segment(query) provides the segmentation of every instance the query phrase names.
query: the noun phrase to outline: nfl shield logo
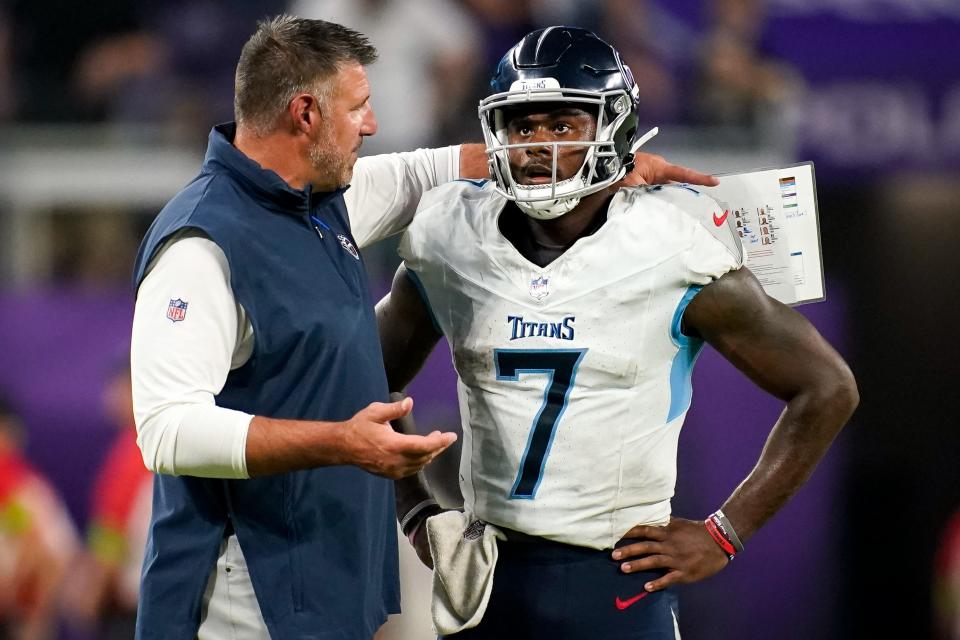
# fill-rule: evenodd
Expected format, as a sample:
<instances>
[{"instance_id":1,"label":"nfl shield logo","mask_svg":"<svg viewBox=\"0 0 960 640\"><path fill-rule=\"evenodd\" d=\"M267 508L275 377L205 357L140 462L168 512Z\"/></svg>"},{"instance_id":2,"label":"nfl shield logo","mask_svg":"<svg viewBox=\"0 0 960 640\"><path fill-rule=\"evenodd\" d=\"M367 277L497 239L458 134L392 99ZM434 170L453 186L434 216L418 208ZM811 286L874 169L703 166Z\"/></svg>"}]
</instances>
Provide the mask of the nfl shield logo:
<instances>
[{"instance_id":1,"label":"nfl shield logo","mask_svg":"<svg viewBox=\"0 0 960 640\"><path fill-rule=\"evenodd\" d=\"M549 280L545 275L541 275L531 280L529 294L536 300L541 300L549 294L548 284L549 286Z\"/></svg>"},{"instance_id":2,"label":"nfl shield logo","mask_svg":"<svg viewBox=\"0 0 960 640\"><path fill-rule=\"evenodd\" d=\"M188 306L188 303L178 298L170 300L167 310L166 315L167 318L174 322L183 321L185 318L186 311Z\"/></svg>"},{"instance_id":3,"label":"nfl shield logo","mask_svg":"<svg viewBox=\"0 0 960 640\"><path fill-rule=\"evenodd\" d=\"M344 235L338 233L337 237L339 240L342 247L346 250L357 260L361 259L357 250L348 238Z\"/></svg>"}]
</instances>

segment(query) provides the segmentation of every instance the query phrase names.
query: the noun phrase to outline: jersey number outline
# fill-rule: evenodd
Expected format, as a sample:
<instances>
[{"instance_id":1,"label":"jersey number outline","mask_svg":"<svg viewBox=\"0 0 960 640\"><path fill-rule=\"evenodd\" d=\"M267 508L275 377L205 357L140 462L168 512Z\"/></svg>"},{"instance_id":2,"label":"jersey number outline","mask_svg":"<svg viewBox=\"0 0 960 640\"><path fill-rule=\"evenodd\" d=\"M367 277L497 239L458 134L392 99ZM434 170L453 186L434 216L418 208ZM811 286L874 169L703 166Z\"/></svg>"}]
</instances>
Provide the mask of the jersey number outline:
<instances>
[{"instance_id":1,"label":"jersey number outline","mask_svg":"<svg viewBox=\"0 0 960 640\"><path fill-rule=\"evenodd\" d=\"M520 374L546 374L548 378L543 403L533 421L525 450L521 458L518 474L510 494L510 499L534 499L543 476L543 472L559 422L567 406L571 389L574 383L577 371L587 349L549 349L541 350L519 349L494 349L494 358L497 380L519 381Z\"/></svg>"}]
</instances>

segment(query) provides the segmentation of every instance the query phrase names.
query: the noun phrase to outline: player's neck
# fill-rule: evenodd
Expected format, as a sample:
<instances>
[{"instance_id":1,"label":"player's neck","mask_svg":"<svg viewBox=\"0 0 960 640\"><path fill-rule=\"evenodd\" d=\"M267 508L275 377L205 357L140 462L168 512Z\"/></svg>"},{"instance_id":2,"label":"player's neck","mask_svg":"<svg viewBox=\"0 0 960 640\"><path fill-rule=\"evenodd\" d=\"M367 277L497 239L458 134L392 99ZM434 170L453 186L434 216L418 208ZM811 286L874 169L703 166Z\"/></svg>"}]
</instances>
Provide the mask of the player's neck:
<instances>
[{"instance_id":1,"label":"player's neck","mask_svg":"<svg viewBox=\"0 0 960 640\"><path fill-rule=\"evenodd\" d=\"M594 234L606 221L607 207L615 189L606 189L582 199L572 211L552 220L535 220L513 206L506 216L501 216L500 229L504 235L526 259L543 268L568 250L578 239Z\"/></svg>"},{"instance_id":2,"label":"player's neck","mask_svg":"<svg viewBox=\"0 0 960 640\"><path fill-rule=\"evenodd\" d=\"M592 234L598 230L606 220L607 207L613 194L612 190L606 189L583 198L573 210L557 218L550 220L538 220L525 215L528 231L536 243L545 247L566 250L579 239Z\"/></svg>"}]
</instances>

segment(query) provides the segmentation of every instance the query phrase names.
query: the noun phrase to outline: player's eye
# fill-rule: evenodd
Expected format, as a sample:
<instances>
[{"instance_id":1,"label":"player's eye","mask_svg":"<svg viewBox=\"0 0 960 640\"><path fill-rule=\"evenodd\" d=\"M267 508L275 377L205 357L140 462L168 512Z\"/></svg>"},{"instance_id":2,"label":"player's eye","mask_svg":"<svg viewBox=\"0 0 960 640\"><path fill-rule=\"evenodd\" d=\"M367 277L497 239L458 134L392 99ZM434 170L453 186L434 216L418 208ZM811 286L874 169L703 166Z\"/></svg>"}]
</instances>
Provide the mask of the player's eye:
<instances>
[{"instance_id":1,"label":"player's eye","mask_svg":"<svg viewBox=\"0 0 960 640\"><path fill-rule=\"evenodd\" d=\"M572 130L571 126L565 123L558 123L554 125L554 131L559 134L564 134L568 133Z\"/></svg>"}]
</instances>

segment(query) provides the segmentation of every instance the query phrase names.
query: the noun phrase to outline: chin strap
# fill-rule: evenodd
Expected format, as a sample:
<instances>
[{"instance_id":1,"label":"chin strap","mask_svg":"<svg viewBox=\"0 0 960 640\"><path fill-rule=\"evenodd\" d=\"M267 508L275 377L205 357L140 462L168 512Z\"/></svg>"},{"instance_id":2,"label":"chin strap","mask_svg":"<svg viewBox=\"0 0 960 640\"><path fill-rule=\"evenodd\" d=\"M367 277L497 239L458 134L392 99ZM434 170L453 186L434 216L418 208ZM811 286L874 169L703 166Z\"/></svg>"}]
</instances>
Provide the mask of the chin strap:
<instances>
[{"instance_id":1,"label":"chin strap","mask_svg":"<svg viewBox=\"0 0 960 640\"><path fill-rule=\"evenodd\" d=\"M630 149L630 153L633 154L637 152L642 146L648 142L659 133L659 127L654 127L634 142Z\"/></svg>"}]
</instances>

